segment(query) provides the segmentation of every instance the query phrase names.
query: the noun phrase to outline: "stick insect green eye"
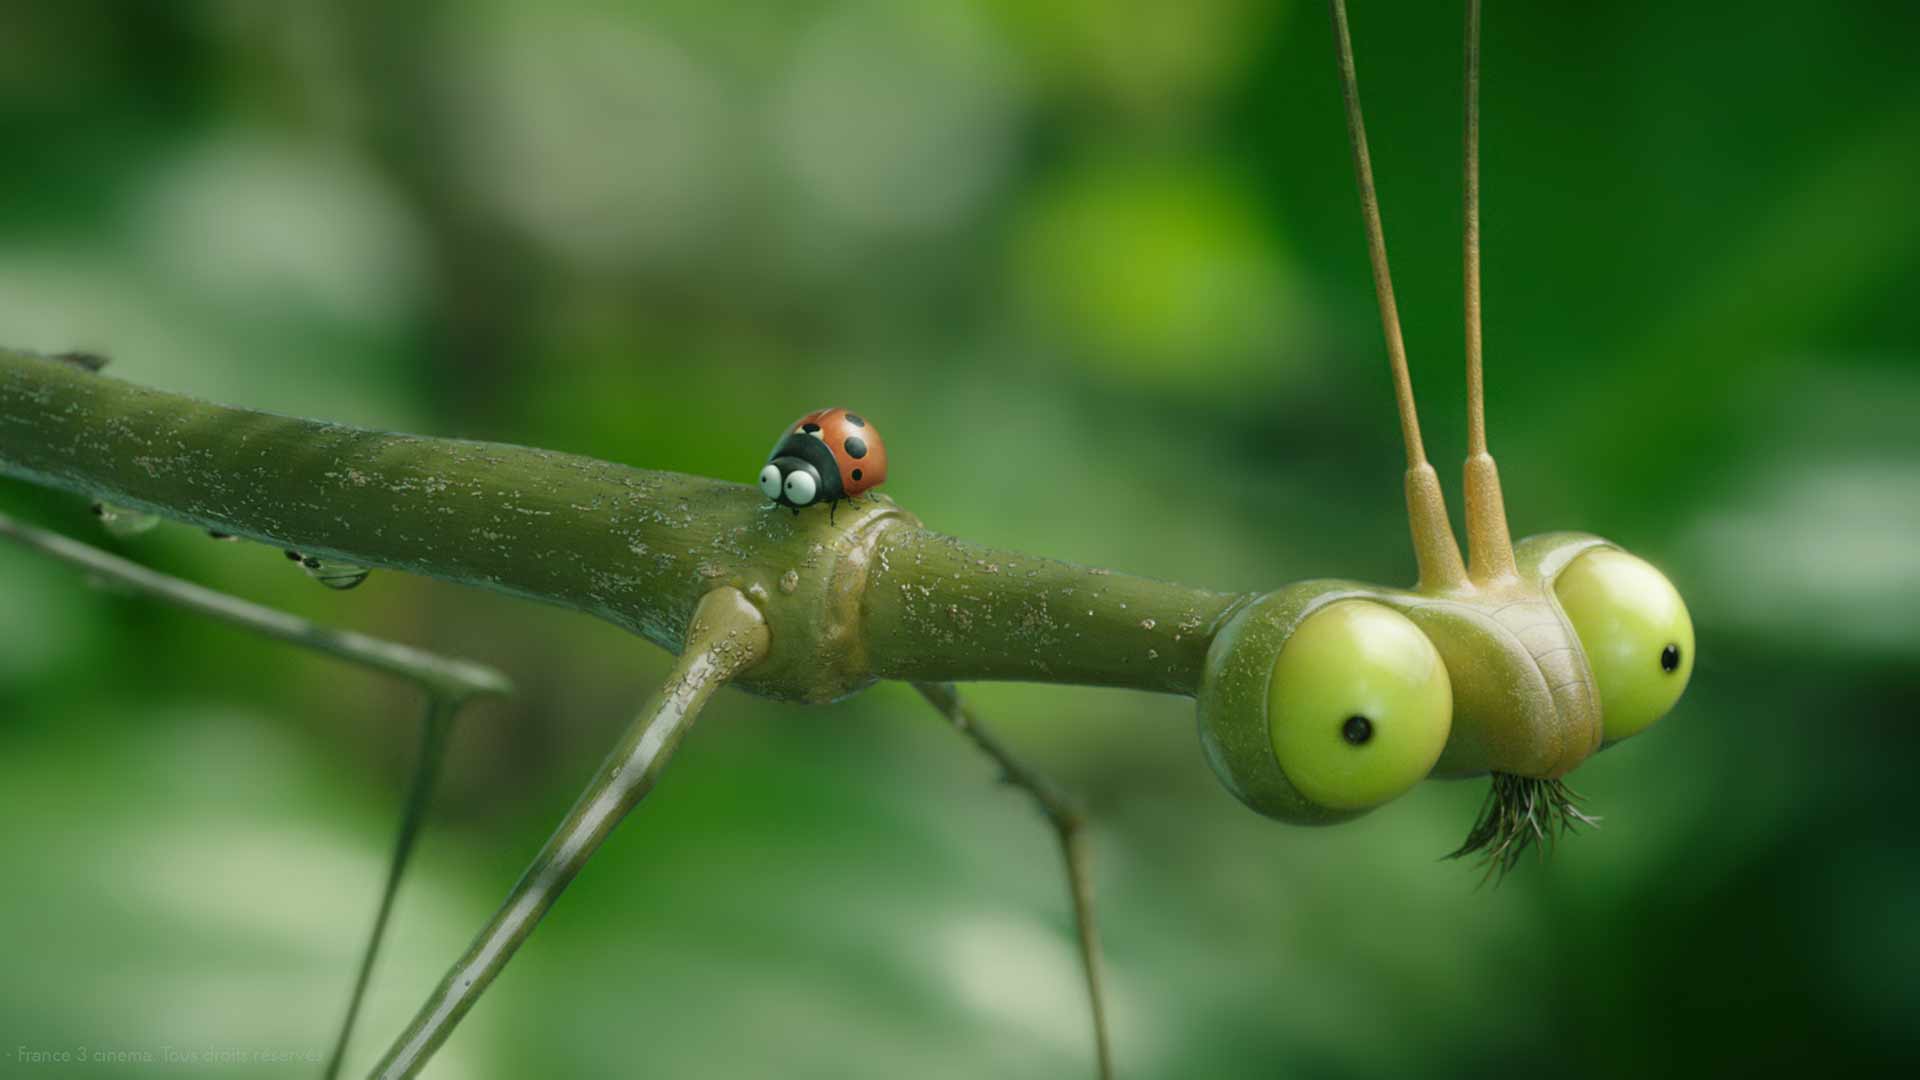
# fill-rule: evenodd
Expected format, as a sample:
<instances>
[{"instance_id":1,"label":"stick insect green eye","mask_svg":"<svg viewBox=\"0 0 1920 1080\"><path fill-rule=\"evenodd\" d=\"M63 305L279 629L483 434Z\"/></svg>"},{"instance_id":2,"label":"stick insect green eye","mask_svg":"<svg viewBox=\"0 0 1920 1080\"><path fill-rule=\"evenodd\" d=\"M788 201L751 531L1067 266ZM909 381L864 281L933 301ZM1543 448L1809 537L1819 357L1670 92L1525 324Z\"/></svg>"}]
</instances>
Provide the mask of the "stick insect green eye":
<instances>
[{"instance_id":1,"label":"stick insect green eye","mask_svg":"<svg viewBox=\"0 0 1920 1080\"><path fill-rule=\"evenodd\" d=\"M1665 715L1678 700L1690 679L1694 656L1694 636L1690 617L1677 591L1660 572L1642 560L1617 549L1598 549L1581 554L1560 573L1553 588L1575 629L1599 689L1605 742L1610 744L1638 733Z\"/></svg>"},{"instance_id":2,"label":"stick insect green eye","mask_svg":"<svg viewBox=\"0 0 1920 1080\"><path fill-rule=\"evenodd\" d=\"M1199 702L1202 737L1209 760L1225 784L1253 809L1288 822L1315 823L1343 821L1398 797L1429 775L1449 738L1453 709L1451 680L1441 656L1417 624L1387 605L1309 586L1276 592L1238 615L1216 638Z\"/></svg>"},{"instance_id":3,"label":"stick insect green eye","mask_svg":"<svg viewBox=\"0 0 1920 1080\"><path fill-rule=\"evenodd\" d=\"M1340 600L1314 611L1296 627L1275 663L1268 689L1268 719L1277 761L1290 782L1311 802L1338 811L1370 809L1400 795L1429 773L1444 746L1451 726L1451 684L1441 657L1414 623L1388 607L1360 600Z\"/></svg>"}]
</instances>

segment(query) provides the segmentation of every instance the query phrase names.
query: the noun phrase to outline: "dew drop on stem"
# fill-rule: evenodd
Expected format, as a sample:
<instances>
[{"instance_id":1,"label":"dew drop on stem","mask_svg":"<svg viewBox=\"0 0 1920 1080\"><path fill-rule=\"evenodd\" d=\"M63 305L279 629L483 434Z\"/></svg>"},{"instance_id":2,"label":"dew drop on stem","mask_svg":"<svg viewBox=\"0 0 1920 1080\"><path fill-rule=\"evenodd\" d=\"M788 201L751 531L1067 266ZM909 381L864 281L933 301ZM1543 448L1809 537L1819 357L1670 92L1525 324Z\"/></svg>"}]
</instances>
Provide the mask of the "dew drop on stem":
<instances>
[{"instance_id":1,"label":"dew drop on stem","mask_svg":"<svg viewBox=\"0 0 1920 1080\"><path fill-rule=\"evenodd\" d=\"M92 508L92 512L109 534L117 538L131 538L148 532L158 525L161 519L158 515L117 506L102 502L95 502Z\"/></svg>"},{"instance_id":2,"label":"dew drop on stem","mask_svg":"<svg viewBox=\"0 0 1920 1080\"><path fill-rule=\"evenodd\" d=\"M310 578L329 588L341 591L353 589L363 583L371 573L370 568L342 560L306 556L289 549L285 554L289 560L297 562Z\"/></svg>"}]
</instances>

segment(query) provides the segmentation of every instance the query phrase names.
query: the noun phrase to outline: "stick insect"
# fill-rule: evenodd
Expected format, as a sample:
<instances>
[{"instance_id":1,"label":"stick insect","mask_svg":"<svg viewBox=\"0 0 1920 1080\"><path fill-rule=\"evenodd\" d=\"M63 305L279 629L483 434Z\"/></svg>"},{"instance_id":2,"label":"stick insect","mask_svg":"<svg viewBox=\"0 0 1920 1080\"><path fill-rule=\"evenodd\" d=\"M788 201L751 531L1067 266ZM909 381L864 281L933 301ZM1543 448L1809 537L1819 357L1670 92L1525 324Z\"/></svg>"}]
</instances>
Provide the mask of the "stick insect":
<instances>
[{"instance_id":1,"label":"stick insect","mask_svg":"<svg viewBox=\"0 0 1920 1080\"><path fill-rule=\"evenodd\" d=\"M1486 804L1456 855L1480 854L1493 875L1587 819L1562 779L1595 752L1642 731L1676 704L1694 664L1693 628L1675 588L1653 567L1597 536L1559 532L1512 542L1485 424L1479 242L1479 2L1466 2L1463 267L1469 428L1464 478L1466 558L1456 542L1436 470L1425 455L1394 298L1343 0L1329 0L1336 54L1364 226L1407 463L1403 484L1418 580L1406 590L1340 580L1308 580L1261 595L1222 594L983 548L932 532L883 496L833 522L826 513L785 514L749 486L657 473L524 448L394 436L208 405L100 376L98 359L0 352L0 468L19 477L95 496L110 529L151 513L284 548L329 585L357 586L369 566L409 570L576 608L610 620L678 654L674 667L493 916L373 1070L379 1078L409 1077L424 1068L605 839L648 794L702 709L724 685L802 703L838 700L883 678L907 682L1035 802L1057 834L1065 866L1100 1076L1114 1075L1084 820L1072 800L986 729L953 684L976 679L1033 679L1142 689L1195 697L1204 757L1228 789L1259 814L1302 825L1346 822L1397 798L1428 777L1492 776ZM430 699L419 764L357 984L327 1072L337 1074L459 703L508 688L497 672L310 625L176 581L3 518L0 535L171 602L415 681ZM570 559L525 559L498 512L507 493L531 519L554 518ZM150 446L163 435L180 459L156 460ZM406 529L377 526L407 514Z\"/></svg>"}]
</instances>

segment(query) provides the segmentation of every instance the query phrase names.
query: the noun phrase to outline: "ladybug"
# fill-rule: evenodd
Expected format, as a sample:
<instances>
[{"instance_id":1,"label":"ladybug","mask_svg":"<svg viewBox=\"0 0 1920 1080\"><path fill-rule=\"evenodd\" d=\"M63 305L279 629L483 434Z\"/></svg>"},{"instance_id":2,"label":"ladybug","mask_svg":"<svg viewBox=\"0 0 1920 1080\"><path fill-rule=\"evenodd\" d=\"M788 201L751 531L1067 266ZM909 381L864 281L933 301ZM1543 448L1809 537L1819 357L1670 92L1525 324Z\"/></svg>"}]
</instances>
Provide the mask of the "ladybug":
<instances>
[{"instance_id":1,"label":"ladybug","mask_svg":"<svg viewBox=\"0 0 1920 1080\"><path fill-rule=\"evenodd\" d=\"M759 487L768 498L793 510L825 501L832 510L843 499L850 499L885 482L888 458L879 433L861 416L839 407L814 411L799 418L776 444L758 478Z\"/></svg>"}]
</instances>

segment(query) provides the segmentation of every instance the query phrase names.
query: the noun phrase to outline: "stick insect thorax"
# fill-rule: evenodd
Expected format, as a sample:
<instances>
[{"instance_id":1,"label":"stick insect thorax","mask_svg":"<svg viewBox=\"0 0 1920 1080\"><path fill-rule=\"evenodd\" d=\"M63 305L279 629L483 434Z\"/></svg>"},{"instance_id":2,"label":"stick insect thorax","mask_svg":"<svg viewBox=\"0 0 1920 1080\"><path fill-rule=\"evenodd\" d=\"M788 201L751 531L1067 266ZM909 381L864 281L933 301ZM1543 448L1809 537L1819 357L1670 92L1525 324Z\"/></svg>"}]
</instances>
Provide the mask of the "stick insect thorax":
<instances>
[{"instance_id":1,"label":"stick insect thorax","mask_svg":"<svg viewBox=\"0 0 1920 1080\"><path fill-rule=\"evenodd\" d=\"M1347 820L1396 797L1427 776L1496 775L1495 795L1463 851L1482 849L1502 868L1545 828L1582 819L1559 780L1601 748L1640 732L1674 706L1692 672L1694 637L1685 605L1660 571L1602 538L1578 533L1547 534L1512 543L1499 478L1485 435L1480 283L1478 0L1468 0L1465 41L1463 256L1468 402L1468 449L1463 478L1468 560L1456 543L1438 475L1425 454L1395 301L1359 97L1344 0L1328 0L1362 215L1406 456L1405 495L1419 579L1410 590L1331 580L1302 582L1270 593L1243 609L1220 631L1210 650L1198 700L1202 738L1210 761L1229 788L1256 810L1286 820L1317 823Z\"/></svg>"}]
</instances>

